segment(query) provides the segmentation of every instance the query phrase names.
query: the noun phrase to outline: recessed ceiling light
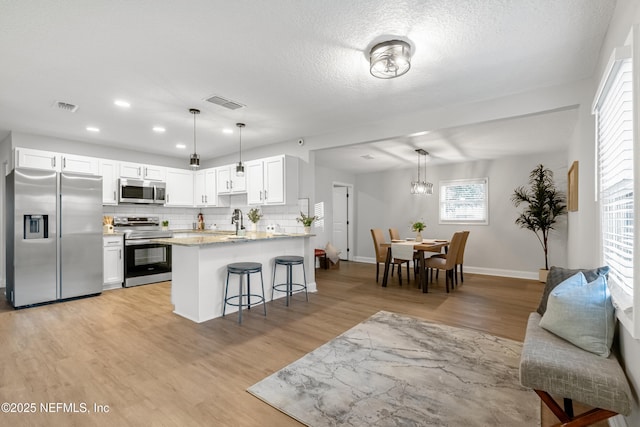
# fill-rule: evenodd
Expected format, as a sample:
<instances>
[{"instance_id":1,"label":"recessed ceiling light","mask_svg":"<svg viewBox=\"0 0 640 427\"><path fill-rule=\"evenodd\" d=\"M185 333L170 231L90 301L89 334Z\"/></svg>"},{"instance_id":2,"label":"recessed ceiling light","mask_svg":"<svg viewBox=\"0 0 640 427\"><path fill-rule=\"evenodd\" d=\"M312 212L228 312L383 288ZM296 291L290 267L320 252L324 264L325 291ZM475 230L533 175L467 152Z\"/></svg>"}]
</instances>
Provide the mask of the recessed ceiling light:
<instances>
[{"instance_id":1,"label":"recessed ceiling light","mask_svg":"<svg viewBox=\"0 0 640 427\"><path fill-rule=\"evenodd\" d=\"M114 103L117 106L124 108L128 108L130 107L130 103L124 100L115 100Z\"/></svg>"},{"instance_id":2,"label":"recessed ceiling light","mask_svg":"<svg viewBox=\"0 0 640 427\"><path fill-rule=\"evenodd\" d=\"M224 130L223 128L223 133L226 134L233 134L233 130L229 128L225 128Z\"/></svg>"},{"instance_id":3,"label":"recessed ceiling light","mask_svg":"<svg viewBox=\"0 0 640 427\"><path fill-rule=\"evenodd\" d=\"M177 143L179 144L176 144L176 148L181 149L185 149L186 147L186 145L181 143Z\"/></svg>"},{"instance_id":4,"label":"recessed ceiling light","mask_svg":"<svg viewBox=\"0 0 640 427\"><path fill-rule=\"evenodd\" d=\"M153 128L153 132L154 131L158 133L162 133L166 131L167 130L163 127L159 126L154 126Z\"/></svg>"},{"instance_id":5,"label":"recessed ceiling light","mask_svg":"<svg viewBox=\"0 0 640 427\"><path fill-rule=\"evenodd\" d=\"M87 126L86 129L87 131L94 132L100 132L100 129L96 127L91 126Z\"/></svg>"}]
</instances>

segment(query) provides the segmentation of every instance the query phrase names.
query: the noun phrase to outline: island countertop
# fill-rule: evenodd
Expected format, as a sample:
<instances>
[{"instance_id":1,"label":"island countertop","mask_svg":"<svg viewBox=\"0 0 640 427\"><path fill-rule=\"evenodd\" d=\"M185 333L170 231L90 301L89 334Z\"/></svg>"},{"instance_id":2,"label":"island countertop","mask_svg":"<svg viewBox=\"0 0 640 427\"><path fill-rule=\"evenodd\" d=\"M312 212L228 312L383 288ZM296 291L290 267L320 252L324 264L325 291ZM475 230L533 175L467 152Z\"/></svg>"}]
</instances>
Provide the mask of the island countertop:
<instances>
[{"instance_id":1,"label":"island countertop","mask_svg":"<svg viewBox=\"0 0 640 427\"><path fill-rule=\"evenodd\" d=\"M272 240L290 238L306 238L314 236L314 234L278 233L273 234L262 232L248 232L243 236L236 236L235 234L223 233L183 233L177 232L177 237L167 238L153 239L154 242L182 246L200 246L252 242L266 240Z\"/></svg>"}]
</instances>

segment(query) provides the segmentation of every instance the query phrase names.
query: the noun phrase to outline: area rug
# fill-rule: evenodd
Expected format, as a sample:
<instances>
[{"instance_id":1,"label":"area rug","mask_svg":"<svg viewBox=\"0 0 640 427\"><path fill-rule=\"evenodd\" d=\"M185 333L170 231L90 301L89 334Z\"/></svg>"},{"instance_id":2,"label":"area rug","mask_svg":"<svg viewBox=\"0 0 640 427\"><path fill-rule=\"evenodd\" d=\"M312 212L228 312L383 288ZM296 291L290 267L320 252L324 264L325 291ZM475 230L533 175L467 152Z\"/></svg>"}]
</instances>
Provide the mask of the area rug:
<instances>
[{"instance_id":1,"label":"area rug","mask_svg":"<svg viewBox=\"0 0 640 427\"><path fill-rule=\"evenodd\" d=\"M382 311L286 367L250 387L248 391L265 402L308 426L463 426L540 426L540 403L535 393L520 386L518 372L521 343L475 331L448 326L388 312Z\"/></svg>"}]
</instances>

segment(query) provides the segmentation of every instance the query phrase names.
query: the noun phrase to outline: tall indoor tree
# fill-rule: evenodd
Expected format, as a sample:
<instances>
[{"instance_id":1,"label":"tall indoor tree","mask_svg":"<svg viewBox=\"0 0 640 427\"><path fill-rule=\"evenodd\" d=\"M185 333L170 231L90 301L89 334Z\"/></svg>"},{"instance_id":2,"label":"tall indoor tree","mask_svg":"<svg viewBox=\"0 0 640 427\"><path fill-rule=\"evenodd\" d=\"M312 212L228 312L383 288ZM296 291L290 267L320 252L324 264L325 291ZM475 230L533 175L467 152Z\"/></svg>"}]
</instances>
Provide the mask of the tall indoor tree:
<instances>
[{"instance_id":1,"label":"tall indoor tree","mask_svg":"<svg viewBox=\"0 0 640 427\"><path fill-rule=\"evenodd\" d=\"M545 260L545 270L549 270L548 251L548 241L549 233L554 227L559 217L567 213L566 199L565 194L556 188L552 171L540 164L530 172L528 187L522 186L516 188L511 198L516 208L522 204L526 204L523 210L515 221L516 224L535 233L543 248Z\"/></svg>"}]
</instances>

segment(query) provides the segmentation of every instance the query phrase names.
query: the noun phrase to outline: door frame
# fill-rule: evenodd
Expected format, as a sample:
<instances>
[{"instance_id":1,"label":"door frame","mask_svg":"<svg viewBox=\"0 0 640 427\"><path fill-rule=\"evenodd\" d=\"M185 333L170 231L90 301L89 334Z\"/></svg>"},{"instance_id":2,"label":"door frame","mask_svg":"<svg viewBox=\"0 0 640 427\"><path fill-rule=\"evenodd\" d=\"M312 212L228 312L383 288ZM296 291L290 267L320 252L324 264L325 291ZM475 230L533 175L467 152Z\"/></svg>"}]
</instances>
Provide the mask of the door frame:
<instances>
[{"instance_id":1,"label":"door frame","mask_svg":"<svg viewBox=\"0 0 640 427\"><path fill-rule=\"evenodd\" d=\"M353 202L354 185L349 183L340 182L334 181L332 184L332 228L331 226L332 234L332 240L333 238L333 219L335 216L335 206L333 206L333 199L334 189L340 187L346 187L348 196L347 205L347 254L341 254L341 259L349 261L352 261L354 256L354 250L353 246L355 241L354 228L354 200Z\"/></svg>"}]
</instances>

